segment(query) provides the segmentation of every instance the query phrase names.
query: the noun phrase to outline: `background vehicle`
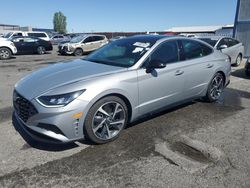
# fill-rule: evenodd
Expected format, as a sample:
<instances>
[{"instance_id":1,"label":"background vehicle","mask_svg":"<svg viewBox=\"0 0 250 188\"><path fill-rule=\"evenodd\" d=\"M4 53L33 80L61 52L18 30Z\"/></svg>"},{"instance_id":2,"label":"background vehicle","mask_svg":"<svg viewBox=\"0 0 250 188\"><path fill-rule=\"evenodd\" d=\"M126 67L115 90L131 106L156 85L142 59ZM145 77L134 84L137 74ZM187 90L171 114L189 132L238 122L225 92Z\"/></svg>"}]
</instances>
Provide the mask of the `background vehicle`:
<instances>
[{"instance_id":1,"label":"background vehicle","mask_svg":"<svg viewBox=\"0 0 250 188\"><path fill-rule=\"evenodd\" d=\"M13 42L9 41L4 41L6 40L1 41L0 39L0 59L8 59L12 57L12 55L13 55L17 53L17 50Z\"/></svg>"},{"instance_id":2,"label":"background vehicle","mask_svg":"<svg viewBox=\"0 0 250 188\"><path fill-rule=\"evenodd\" d=\"M9 40L14 37L18 37L16 36L22 37L23 35L23 37L27 36L32 37L37 37L44 40L49 41L50 39L47 33L45 32L28 32L17 31L13 32L10 32L7 34L3 36L5 37L1 38L0 39L1 40Z\"/></svg>"},{"instance_id":3,"label":"background vehicle","mask_svg":"<svg viewBox=\"0 0 250 188\"><path fill-rule=\"evenodd\" d=\"M118 36L114 37L108 40L111 42L115 41L119 39L126 38L126 36Z\"/></svg>"},{"instance_id":4,"label":"background vehicle","mask_svg":"<svg viewBox=\"0 0 250 188\"><path fill-rule=\"evenodd\" d=\"M70 38L63 35L55 35L51 37L50 40L53 45L56 45L63 42L69 42L71 39Z\"/></svg>"},{"instance_id":5,"label":"background vehicle","mask_svg":"<svg viewBox=\"0 0 250 188\"><path fill-rule=\"evenodd\" d=\"M204 41L208 43L214 47L214 48L223 51L221 52L227 55L231 58L231 61L232 65L238 66L241 64L244 54L244 45L235 39L228 37L214 36L210 36L212 37L199 37L199 39Z\"/></svg>"},{"instance_id":6,"label":"background vehicle","mask_svg":"<svg viewBox=\"0 0 250 188\"><path fill-rule=\"evenodd\" d=\"M46 41L36 37L14 37L11 39L14 44L15 45L17 49L17 53L20 54L31 54L36 53L41 55L45 53L46 51L50 51L54 49L53 48L52 45L50 41Z\"/></svg>"},{"instance_id":7,"label":"background vehicle","mask_svg":"<svg viewBox=\"0 0 250 188\"><path fill-rule=\"evenodd\" d=\"M59 49L59 53L63 55L64 54L73 54L76 56L82 56L84 53L91 52L99 48L108 43L108 39L103 35L93 35L87 34L89 35L82 35L72 38L70 42L68 43L63 43L59 44L58 49Z\"/></svg>"},{"instance_id":8,"label":"background vehicle","mask_svg":"<svg viewBox=\"0 0 250 188\"><path fill-rule=\"evenodd\" d=\"M245 71L247 76L250 76L250 58L248 58L248 60L246 62L245 67Z\"/></svg>"},{"instance_id":9,"label":"background vehicle","mask_svg":"<svg viewBox=\"0 0 250 188\"><path fill-rule=\"evenodd\" d=\"M126 124L148 114L173 105L197 98L204 97L211 102L218 100L223 90L229 82L231 67L228 56L213 48L205 42L181 37L173 37L145 35L130 37L112 42L91 54L84 59L73 60L72 62L57 64L43 69L30 75L19 81L16 85L13 97L15 110L14 118L31 135L35 132L42 138L46 137L63 142L68 142L81 139L85 136L96 143L105 143L116 139Z\"/></svg>"}]
</instances>

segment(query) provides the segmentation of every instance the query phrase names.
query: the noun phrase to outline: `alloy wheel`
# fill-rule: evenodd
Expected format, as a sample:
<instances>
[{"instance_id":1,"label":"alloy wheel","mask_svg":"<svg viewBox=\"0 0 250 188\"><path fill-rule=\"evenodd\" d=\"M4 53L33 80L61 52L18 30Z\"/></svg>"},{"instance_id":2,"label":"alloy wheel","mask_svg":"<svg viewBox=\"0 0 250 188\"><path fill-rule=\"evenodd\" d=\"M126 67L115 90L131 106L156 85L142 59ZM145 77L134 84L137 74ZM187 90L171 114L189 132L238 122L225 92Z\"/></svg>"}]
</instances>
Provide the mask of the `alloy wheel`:
<instances>
[{"instance_id":1,"label":"alloy wheel","mask_svg":"<svg viewBox=\"0 0 250 188\"><path fill-rule=\"evenodd\" d=\"M10 56L10 54L8 50L2 49L0 51L0 55L1 59L8 59Z\"/></svg>"},{"instance_id":2,"label":"alloy wheel","mask_svg":"<svg viewBox=\"0 0 250 188\"><path fill-rule=\"evenodd\" d=\"M122 105L117 102L113 101L114 102L108 102L104 104L100 107L98 109L93 117L92 124L92 130L96 137L102 140L109 140L115 137L123 129L125 122L126 114L124 109Z\"/></svg>"},{"instance_id":3,"label":"alloy wheel","mask_svg":"<svg viewBox=\"0 0 250 188\"><path fill-rule=\"evenodd\" d=\"M217 75L213 78L210 90L210 95L213 100L218 100L220 97L223 90L224 84L224 80L221 74L219 74Z\"/></svg>"}]
</instances>

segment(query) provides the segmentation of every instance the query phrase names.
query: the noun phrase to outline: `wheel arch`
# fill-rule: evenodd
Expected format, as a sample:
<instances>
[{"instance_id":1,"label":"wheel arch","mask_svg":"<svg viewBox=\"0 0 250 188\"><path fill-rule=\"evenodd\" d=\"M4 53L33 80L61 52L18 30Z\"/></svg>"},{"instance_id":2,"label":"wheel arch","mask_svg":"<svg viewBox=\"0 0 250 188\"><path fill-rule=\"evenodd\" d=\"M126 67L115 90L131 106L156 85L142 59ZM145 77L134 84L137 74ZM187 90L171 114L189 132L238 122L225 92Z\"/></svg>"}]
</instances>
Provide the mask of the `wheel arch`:
<instances>
[{"instance_id":1,"label":"wheel arch","mask_svg":"<svg viewBox=\"0 0 250 188\"><path fill-rule=\"evenodd\" d=\"M90 104L88 106L87 111L97 102L102 99L109 96L114 96L118 97L124 101L128 109L128 122L133 121L134 117L135 115L136 117L136 109L134 109L134 107L136 104L136 102L133 97L130 96L126 91L119 89L113 89L111 90L107 90L103 92L100 93L90 100Z\"/></svg>"},{"instance_id":2,"label":"wheel arch","mask_svg":"<svg viewBox=\"0 0 250 188\"><path fill-rule=\"evenodd\" d=\"M12 49L7 46L1 46L0 49L3 48L7 48L9 51L10 49L11 55L15 55L14 54L13 52Z\"/></svg>"}]
</instances>

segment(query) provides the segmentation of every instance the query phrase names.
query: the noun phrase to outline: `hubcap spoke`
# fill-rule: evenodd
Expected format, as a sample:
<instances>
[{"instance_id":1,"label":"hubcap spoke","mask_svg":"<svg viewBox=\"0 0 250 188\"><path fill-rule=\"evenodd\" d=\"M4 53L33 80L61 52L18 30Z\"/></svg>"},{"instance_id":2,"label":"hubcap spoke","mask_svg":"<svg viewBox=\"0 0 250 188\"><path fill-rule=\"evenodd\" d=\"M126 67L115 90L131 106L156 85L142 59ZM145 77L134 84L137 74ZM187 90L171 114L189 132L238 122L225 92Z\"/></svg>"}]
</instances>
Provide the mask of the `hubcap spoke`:
<instances>
[{"instance_id":1,"label":"hubcap spoke","mask_svg":"<svg viewBox=\"0 0 250 188\"><path fill-rule=\"evenodd\" d=\"M111 115L107 113L103 108L104 107L101 107L97 110L100 112L105 115L109 117Z\"/></svg>"},{"instance_id":2,"label":"hubcap spoke","mask_svg":"<svg viewBox=\"0 0 250 188\"><path fill-rule=\"evenodd\" d=\"M94 128L93 129L94 132L97 132L103 125L106 120L107 119L103 119L99 125L98 125Z\"/></svg>"}]
</instances>

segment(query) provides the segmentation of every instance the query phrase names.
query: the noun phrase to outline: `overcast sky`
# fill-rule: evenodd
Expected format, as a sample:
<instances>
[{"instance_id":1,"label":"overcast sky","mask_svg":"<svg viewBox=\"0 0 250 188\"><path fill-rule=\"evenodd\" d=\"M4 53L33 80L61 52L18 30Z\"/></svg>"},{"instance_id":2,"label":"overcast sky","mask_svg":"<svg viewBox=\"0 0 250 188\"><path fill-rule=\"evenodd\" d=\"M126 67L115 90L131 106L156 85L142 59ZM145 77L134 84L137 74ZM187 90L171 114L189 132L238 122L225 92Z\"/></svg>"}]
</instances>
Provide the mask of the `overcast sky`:
<instances>
[{"instance_id":1,"label":"overcast sky","mask_svg":"<svg viewBox=\"0 0 250 188\"><path fill-rule=\"evenodd\" d=\"M62 11L67 17L67 29L69 32L114 31L161 31L176 26L188 26L211 25L216 25L233 24L235 15L237 0L70 0L36 0L8 1L1 1L0 20L0 24L16 24L22 26L29 26L43 28L53 28L52 20L53 18L53 14L57 11Z\"/></svg>"}]
</instances>

